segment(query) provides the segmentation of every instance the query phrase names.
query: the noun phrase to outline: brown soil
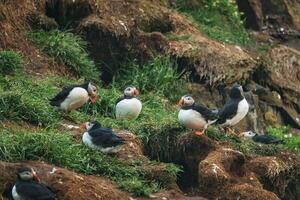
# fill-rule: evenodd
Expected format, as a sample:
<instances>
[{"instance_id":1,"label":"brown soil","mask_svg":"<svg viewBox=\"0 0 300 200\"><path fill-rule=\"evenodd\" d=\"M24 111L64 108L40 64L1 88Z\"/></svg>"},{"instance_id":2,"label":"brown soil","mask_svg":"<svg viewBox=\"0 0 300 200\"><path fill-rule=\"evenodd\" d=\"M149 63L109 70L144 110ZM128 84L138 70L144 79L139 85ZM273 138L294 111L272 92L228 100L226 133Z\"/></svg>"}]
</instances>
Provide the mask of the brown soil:
<instances>
[{"instance_id":1,"label":"brown soil","mask_svg":"<svg viewBox=\"0 0 300 200\"><path fill-rule=\"evenodd\" d=\"M66 169L61 168L41 162L34 162L12 163L0 162L0 177L1 182L0 187L1 194L7 186L11 186L16 180L16 176L15 174L17 169L24 166L33 167L41 179L41 181L51 187L56 194L59 200L86 200L88 199L93 200L105 200L109 199L114 200L129 199L129 194L121 191L114 185L108 180L100 177L92 176L87 176L75 173ZM57 170L53 173L50 173L53 171L53 167Z\"/></svg>"}]
</instances>

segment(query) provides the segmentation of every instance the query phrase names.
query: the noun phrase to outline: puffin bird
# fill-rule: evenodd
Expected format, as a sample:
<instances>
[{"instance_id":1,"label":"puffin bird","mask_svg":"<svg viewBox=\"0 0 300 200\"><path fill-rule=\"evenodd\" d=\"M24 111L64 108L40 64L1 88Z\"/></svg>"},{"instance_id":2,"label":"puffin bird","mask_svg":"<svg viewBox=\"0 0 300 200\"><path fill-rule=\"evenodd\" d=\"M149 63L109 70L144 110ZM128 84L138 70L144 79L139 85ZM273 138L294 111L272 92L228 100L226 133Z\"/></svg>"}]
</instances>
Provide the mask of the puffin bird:
<instances>
[{"instance_id":1,"label":"puffin bird","mask_svg":"<svg viewBox=\"0 0 300 200\"><path fill-rule=\"evenodd\" d=\"M269 135L258 135L257 133L250 131L246 131L248 132L244 132L239 135L241 137L243 137L247 139L252 139L254 142L266 144L283 144L283 140L281 140L273 136Z\"/></svg>"},{"instance_id":2,"label":"puffin bird","mask_svg":"<svg viewBox=\"0 0 300 200\"><path fill-rule=\"evenodd\" d=\"M11 191L13 200L56 200L54 193L45 185L41 183L39 178L36 173L32 168L24 167L25 168L20 168L17 173L17 180Z\"/></svg>"},{"instance_id":3,"label":"puffin bird","mask_svg":"<svg viewBox=\"0 0 300 200\"><path fill-rule=\"evenodd\" d=\"M97 87L91 83L84 83L86 84L72 86L65 88L53 98L50 101L50 105L58 107L63 110L67 112L69 112L78 108L82 107L90 99L93 104L95 104L97 99Z\"/></svg>"},{"instance_id":4,"label":"puffin bird","mask_svg":"<svg viewBox=\"0 0 300 200\"><path fill-rule=\"evenodd\" d=\"M96 121L92 121L94 122L87 122L81 125L80 129L83 133L82 140L84 144L93 149L97 149L105 153L116 153L116 152L121 149L119 147L124 144L124 139L118 136L113 132L111 128L106 128L102 127L100 123Z\"/></svg>"},{"instance_id":5,"label":"puffin bird","mask_svg":"<svg viewBox=\"0 0 300 200\"><path fill-rule=\"evenodd\" d=\"M207 127L208 127L208 125L212 124L217 121L218 113L216 110L212 110L202 105L196 105L194 99L189 95L184 95L179 102L179 104L181 108L178 115L179 123L184 126L188 128L198 130L194 133L197 135L202 135Z\"/></svg>"},{"instance_id":6,"label":"puffin bird","mask_svg":"<svg viewBox=\"0 0 300 200\"><path fill-rule=\"evenodd\" d=\"M244 96L242 86L239 85L235 83L231 89L229 97L230 97L225 104L218 114L219 116L217 122L222 127L228 128L232 133L233 131L229 128L235 125L243 119L247 114L249 110L249 105L247 101Z\"/></svg>"},{"instance_id":7,"label":"puffin bird","mask_svg":"<svg viewBox=\"0 0 300 200\"><path fill-rule=\"evenodd\" d=\"M116 103L115 112L117 120L118 119L130 119L128 120L134 119L138 117L140 113L142 108L142 104L140 100L136 98L139 94L139 92L136 87L130 86L124 90L124 96L118 99Z\"/></svg>"}]
</instances>

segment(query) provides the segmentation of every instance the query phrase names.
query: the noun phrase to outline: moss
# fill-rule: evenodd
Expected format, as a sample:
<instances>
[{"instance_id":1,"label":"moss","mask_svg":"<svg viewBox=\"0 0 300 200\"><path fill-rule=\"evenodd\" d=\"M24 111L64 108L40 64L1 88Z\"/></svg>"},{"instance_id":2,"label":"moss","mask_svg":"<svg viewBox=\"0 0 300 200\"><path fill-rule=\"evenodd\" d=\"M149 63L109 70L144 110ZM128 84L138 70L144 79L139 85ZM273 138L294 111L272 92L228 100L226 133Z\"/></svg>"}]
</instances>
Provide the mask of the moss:
<instances>
[{"instance_id":1,"label":"moss","mask_svg":"<svg viewBox=\"0 0 300 200\"><path fill-rule=\"evenodd\" d=\"M273 126L279 125L279 124L278 120L276 116L272 111L269 111L265 113L264 116L265 119L267 124Z\"/></svg>"}]
</instances>

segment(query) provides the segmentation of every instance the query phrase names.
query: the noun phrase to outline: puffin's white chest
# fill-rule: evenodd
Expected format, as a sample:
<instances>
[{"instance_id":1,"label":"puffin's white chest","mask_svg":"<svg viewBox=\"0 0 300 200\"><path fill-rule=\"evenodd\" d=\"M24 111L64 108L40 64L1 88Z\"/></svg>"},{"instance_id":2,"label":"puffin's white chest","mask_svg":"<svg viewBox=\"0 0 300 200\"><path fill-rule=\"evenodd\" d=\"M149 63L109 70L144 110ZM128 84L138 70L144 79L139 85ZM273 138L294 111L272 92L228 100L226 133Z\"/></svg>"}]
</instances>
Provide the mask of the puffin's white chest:
<instances>
[{"instance_id":1,"label":"puffin's white chest","mask_svg":"<svg viewBox=\"0 0 300 200\"><path fill-rule=\"evenodd\" d=\"M19 195L16 190L16 186L15 184L12 190L12 196L14 200L22 200L22 199Z\"/></svg>"},{"instance_id":2,"label":"puffin's white chest","mask_svg":"<svg viewBox=\"0 0 300 200\"><path fill-rule=\"evenodd\" d=\"M237 113L232 119L227 119L224 125L234 126L235 125L243 119L247 114L249 110L249 105L246 99L245 98L241 101L240 101L238 106Z\"/></svg>"},{"instance_id":3,"label":"puffin's white chest","mask_svg":"<svg viewBox=\"0 0 300 200\"><path fill-rule=\"evenodd\" d=\"M119 119L126 119L124 118L131 119L135 119L140 113L142 108L142 104L141 101L135 98L130 98L132 99L124 99L117 103L116 108L116 118Z\"/></svg>"},{"instance_id":4,"label":"puffin's white chest","mask_svg":"<svg viewBox=\"0 0 300 200\"><path fill-rule=\"evenodd\" d=\"M191 109L187 110L182 109L179 111L178 118L179 122L182 126L183 125L188 128L193 129L199 130L204 129L208 126L207 122L202 116L200 113Z\"/></svg>"},{"instance_id":5,"label":"puffin's white chest","mask_svg":"<svg viewBox=\"0 0 300 200\"><path fill-rule=\"evenodd\" d=\"M73 89L68 96L61 104L61 109L68 111L74 110L81 107L87 102L89 98L88 93L85 89L80 87L77 87Z\"/></svg>"}]
</instances>

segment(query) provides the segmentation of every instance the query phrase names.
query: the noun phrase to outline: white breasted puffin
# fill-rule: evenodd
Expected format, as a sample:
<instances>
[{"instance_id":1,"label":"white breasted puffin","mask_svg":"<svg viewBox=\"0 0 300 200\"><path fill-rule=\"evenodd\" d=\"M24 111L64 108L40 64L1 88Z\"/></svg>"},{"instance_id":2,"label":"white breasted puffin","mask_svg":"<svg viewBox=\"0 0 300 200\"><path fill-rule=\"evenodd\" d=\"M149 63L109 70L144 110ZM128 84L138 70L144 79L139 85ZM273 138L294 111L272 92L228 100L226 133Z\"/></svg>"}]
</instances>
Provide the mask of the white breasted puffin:
<instances>
[{"instance_id":1,"label":"white breasted puffin","mask_svg":"<svg viewBox=\"0 0 300 200\"><path fill-rule=\"evenodd\" d=\"M17 173L18 178L16 182L11 191L13 200L56 200L55 195L47 186L41 183L39 178L36 173L32 168L31 168L26 167L19 169Z\"/></svg>"},{"instance_id":2,"label":"white breasted puffin","mask_svg":"<svg viewBox=\"0 0 300 200\"><path fill-rule=\"evenodd\" d=\"M220 111L219 110L217 123L222 127L230 128L231 127L235 125L243 119L247 114L249 110L249 105L247 101L244 96L242 86L238 85L239 84L234 84L230 92L229 99Z\"/></svg>"},{"instance_id":3,"label":"white breasted puffin","mask_svg":"<svg viewBox=\"0 0 300 200\"><path fill-rule=\"evenodd\" d=\"M116 153L116 152L121 149L119 147L124 144L124 139L116 135L111 128L106 128L102 127L100 123L96 121L92 122L87 122L81 125L80 128L83 133L84 131L82 138L83 143L91 148L100 150L101 152L108 153Z\"/></svg>"},{"instance_id":4,"label":"white breasted puffin","mask_svg":"<svg viewBox=\"0 0 300 200\"><path fill-rule=\"evenodd\" d=\"M91 83L84 83L86 84L72 86L65 88L53 98L50 101L50 105L58 107L63 110L67 112L69 112L78 108L82 107L89 99L90 98L92 103L95 104L97 99L97 87Z\"/></svg>"},{"instance_id":5,"label":"white breasted puffin","mask_svg":"<svg viewBox=\"0 0 300 200\"><path fill-rule=\"evenodd\" d=\"M136 98L139 94L139 92L136 87L130 86L124 90L124 96L118 99L116 103L116 109L115 107L116 117L118 119L134 119L138 117L140 113L142 108L142 104L140 100Z\"/></svg>"},{"instance_id":6,"label":"white breasted puffin","mask_svg":"<svg viewBox=\"0 0 300 200\"><path fill-rule=\"evenodd\" d=\"M195 129L196 131L196 135L202 135L207 127L208 127L208 125L212 124L217 121L218 113L217 111L213 110L210 109L202 105L196 105L194 99L189 95L184 95L179 102L179 104L181 108L178 115L179 122L186 127L191 129Z\"/></svg>"},{"instance_id":7,"label":"white breasted puffin","mask_svg":"<svg viewBox=\"0 0 300 200\"><path fill-rule=\"evenodd\" d=\"M244 132L239 135L241 137L243 137L247 139L252 139L254 142L266 144L283 144L283 141L273 136L269 135L258 135L257 133L250 131L246 131L248 132Z\"/></svg>"}]
</instances>

